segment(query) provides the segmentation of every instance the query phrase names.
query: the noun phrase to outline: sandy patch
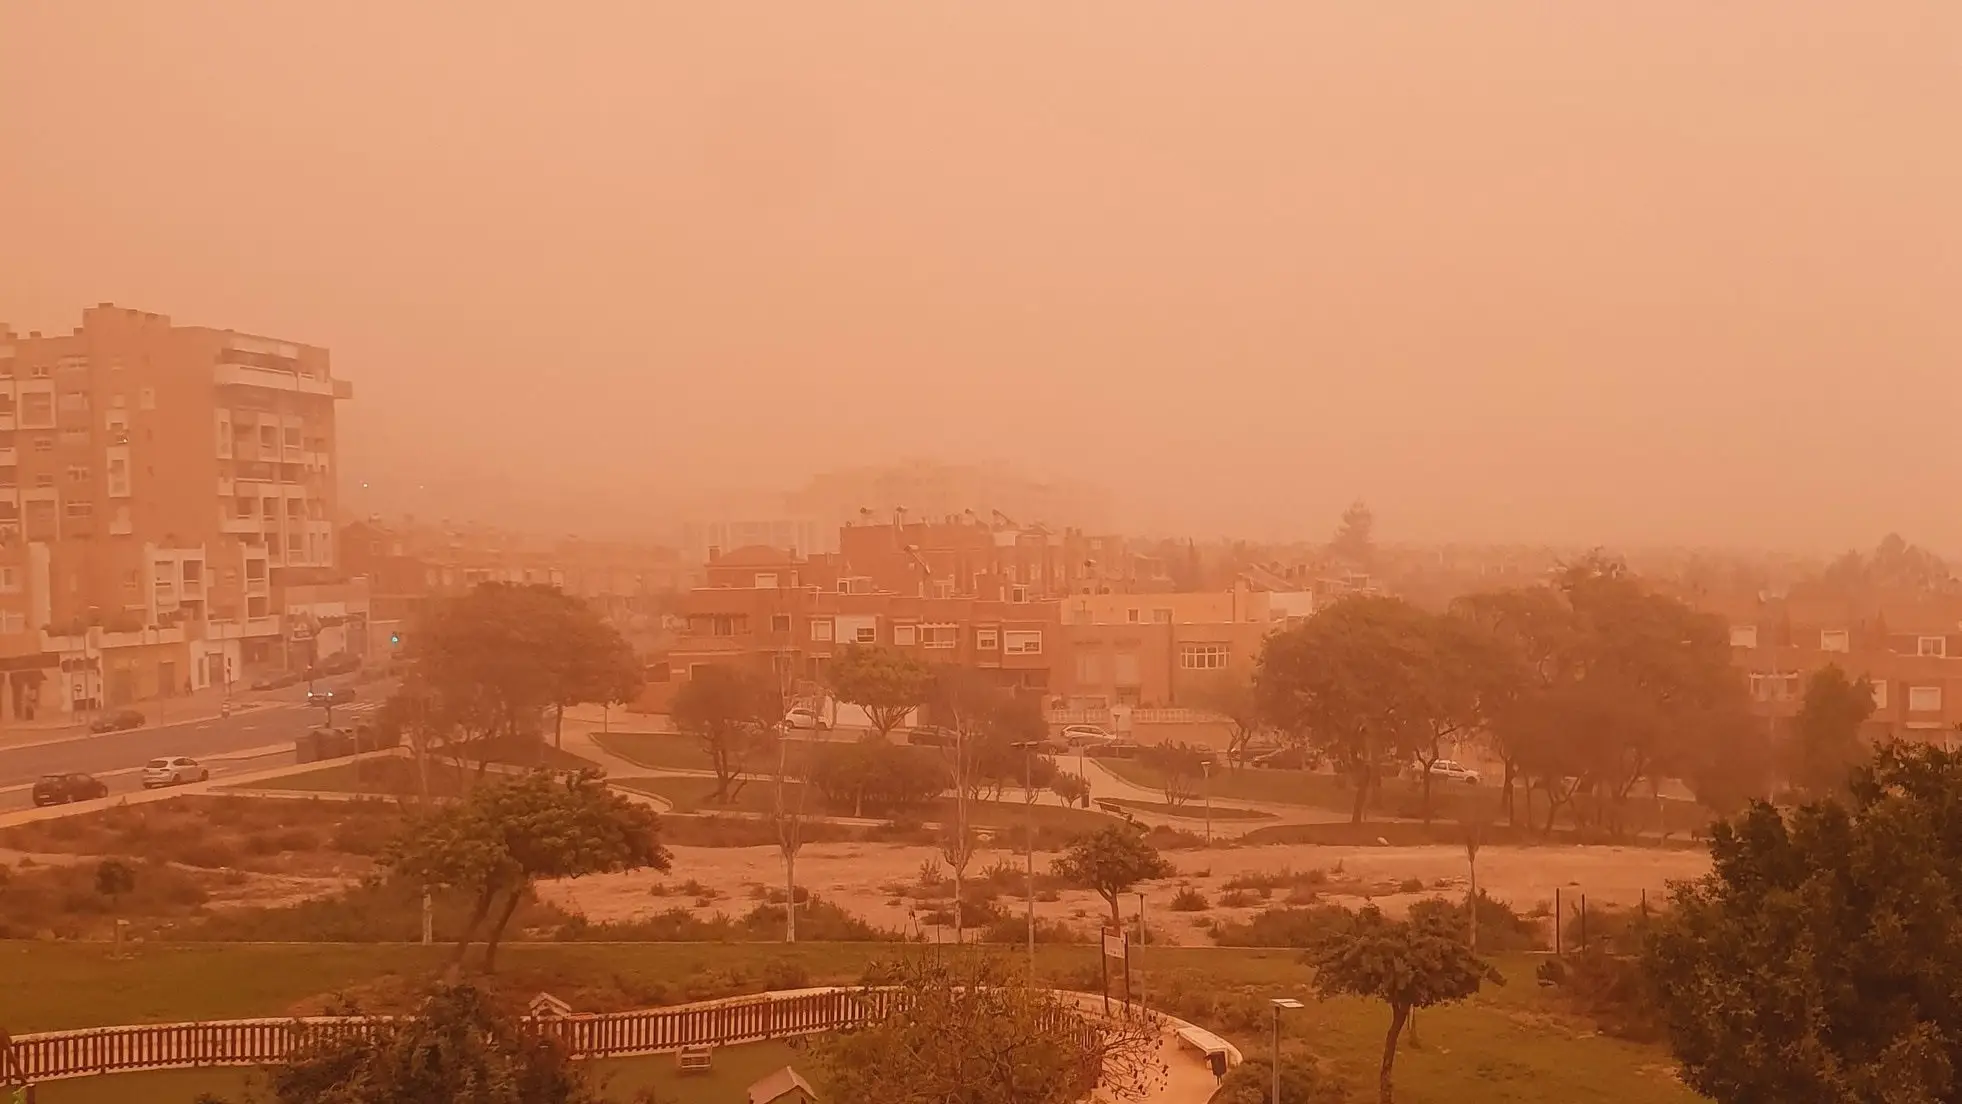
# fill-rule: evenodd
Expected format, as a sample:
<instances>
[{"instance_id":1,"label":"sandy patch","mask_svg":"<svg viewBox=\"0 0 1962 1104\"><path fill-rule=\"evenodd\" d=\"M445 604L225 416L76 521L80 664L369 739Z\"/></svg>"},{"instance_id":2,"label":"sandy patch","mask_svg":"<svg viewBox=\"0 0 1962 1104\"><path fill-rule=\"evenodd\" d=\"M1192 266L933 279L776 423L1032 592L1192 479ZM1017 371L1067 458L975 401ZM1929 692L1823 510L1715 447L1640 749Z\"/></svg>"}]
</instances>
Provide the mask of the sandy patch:
<instances>
[{"instance_id":1,"label":"sandy patch","mask_svg":"<svg viewBox=\"0 0 1962 1104\"><path fill-rule=\"evenodd\" d=\"M1224 883L1236 874L1341 869L1325 899L1355 905L1366 895L1392 912L1433 893L1464 893L1467 865L1461 848L1446 846L1394 848L1280 845L1172 853L1179 875L1143 886L1148 922L1155 938L1178 944L1209 944L1202 926L1206 919L1244 916L1281 898L1246 909L1213 908L1202 913L1173 913L1167 906L1180 884L1189 884L1216 900ZM784 885L783 863L774 848L676 848L672 874L646 872L590 877L540 885L540 895L595 922L630 920L681 907L704 917L720 912L737 917L756 905L764 891ZM1708 870L1708 857L1702 852L1618 847L1486 847L1479 856L1479 879L1486 892L1524 912L1553 899L1556 888L1569 900L1585 892L1590 904L1634 905L1644 893L1658 899L1670 881L1700 876ZM895 891L919 884L922 864L938 856L932 847L833 843L807 845L798 857L798 884L877 926L900 931L917 930L923 905ZM1066 924L1088 939L1109 907L1092 892L1064 888L1054 901L1037 901L1037 917ZM1022 855L990 850L979 854L968 869L971 880L998 861L1022 870ZM1018 885L1003 894L999 903L1016 917L1024 913ZM713 893L709 900L681 894L677 887L692 880ZM1424 883L1423 893L1401 893L1394 888L1412 878ZM1036 871L1047 873L1053 854L1037 853ZM1126 916L1136 913L1135 896L1123 902Z\"/></svg>"}]
</instances>

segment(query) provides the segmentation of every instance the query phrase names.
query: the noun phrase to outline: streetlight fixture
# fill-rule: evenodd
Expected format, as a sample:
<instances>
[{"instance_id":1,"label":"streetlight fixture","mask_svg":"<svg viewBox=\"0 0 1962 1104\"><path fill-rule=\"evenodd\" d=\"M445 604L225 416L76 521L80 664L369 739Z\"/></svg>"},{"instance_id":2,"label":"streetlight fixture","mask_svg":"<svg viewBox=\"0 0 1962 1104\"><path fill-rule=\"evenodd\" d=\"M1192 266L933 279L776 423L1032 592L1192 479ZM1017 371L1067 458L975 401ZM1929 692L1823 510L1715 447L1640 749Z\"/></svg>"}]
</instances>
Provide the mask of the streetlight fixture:
<instances>
[{"instance_id":1,"label":"streetlight fixture","mask_svg":"<svg viewBox=\"0 0 1962 1104\"><path fill-rule=\"evenodd\" d=\"M1034 797L1032 783L1032 763L1036 750L1041 746L1039 741L1019 741L1011 745L1025 751L1025 784L1024 788L1025 814L1025 899L1027 930L1027 949L1031 982L1035 977L1036 963L1036 924L1034 912L1035 892L1033 878Z\"/></svg>"},{"instance_id":2,"label":"streetlight fixture","mask_svg":"<svg viewBox=\"0 0 1962 1104\"><path fill-rule=\"evenodd\" d=\"M1281 1061L1279 1051L1279 1038L1280 1016L1283 1009L1293 1010L1305 1007L1299 999L1285 998L1269 998L1272 1009L1272 1033L1271 1037L1272 1055L1272 1084L1270 1101L1274 1104L1280 1104L1280 1077Z\"/></svg>"}]
</instances>

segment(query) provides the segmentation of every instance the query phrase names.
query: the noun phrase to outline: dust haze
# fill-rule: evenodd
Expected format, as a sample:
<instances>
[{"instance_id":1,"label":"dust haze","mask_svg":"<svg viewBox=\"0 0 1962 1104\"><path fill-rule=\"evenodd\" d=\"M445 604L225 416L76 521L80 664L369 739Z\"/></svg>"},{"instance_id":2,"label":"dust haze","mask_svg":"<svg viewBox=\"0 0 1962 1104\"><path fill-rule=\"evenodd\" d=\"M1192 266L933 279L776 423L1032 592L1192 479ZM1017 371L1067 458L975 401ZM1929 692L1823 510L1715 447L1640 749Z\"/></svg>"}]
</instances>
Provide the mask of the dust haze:
<instances>
[{"instance_id":1,"label":"dust haze","mask_svg":"<svg viewBox=\"0 0 1962 1104\"><path fill-rule=\"evenodd\" d=\"M296 5L16 2L0 11L0 315L18 331L64 332L99 300L324 346L359 391L343 417L344 491L356 505L611 533L657 532L700 504L789 488L824 470L910 458L1011 465L1035 477L1102 488L1115 524L1137 532L1324 537L1351 498L1368 498L1387 538L1849 547L1895 527L1945 549L1962 540L1953 510L1962 286L1961 7L1948 2L1547 4L1492 0L1426 6L1322 4Z\"/></svg>"}]
</instances>

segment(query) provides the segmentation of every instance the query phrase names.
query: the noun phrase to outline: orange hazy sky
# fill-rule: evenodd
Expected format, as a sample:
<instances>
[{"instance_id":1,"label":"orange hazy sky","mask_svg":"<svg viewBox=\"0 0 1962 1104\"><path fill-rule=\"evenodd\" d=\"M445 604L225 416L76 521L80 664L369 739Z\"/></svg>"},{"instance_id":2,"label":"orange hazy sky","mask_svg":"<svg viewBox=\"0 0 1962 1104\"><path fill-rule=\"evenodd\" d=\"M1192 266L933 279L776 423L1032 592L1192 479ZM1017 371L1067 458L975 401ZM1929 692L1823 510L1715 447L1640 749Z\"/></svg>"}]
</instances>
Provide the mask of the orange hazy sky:
<instances>
[{"instance_id":1,"label":"orange hazy sky","mask_svg":"<svg viewBox=\"0 0 1962 1104\"><path fill-rule=\"evenodd\" d=\"M354 3L0 0L0 318L18 329L66 330L98 300L329 346L359 396L344 414L345 477L555 505L599 528L666 521L669 505L726 487L788 487L816 468L908 456L998 459L1107 486L1132 528L1173 533L1321 536L1355 495L1375 505L1384 537L1850 546L1892 528L1939 547L1962 545L1955 499L1962 421L1962 5L1953 0L1329 3Z\"/></svg>"}]
</instances>

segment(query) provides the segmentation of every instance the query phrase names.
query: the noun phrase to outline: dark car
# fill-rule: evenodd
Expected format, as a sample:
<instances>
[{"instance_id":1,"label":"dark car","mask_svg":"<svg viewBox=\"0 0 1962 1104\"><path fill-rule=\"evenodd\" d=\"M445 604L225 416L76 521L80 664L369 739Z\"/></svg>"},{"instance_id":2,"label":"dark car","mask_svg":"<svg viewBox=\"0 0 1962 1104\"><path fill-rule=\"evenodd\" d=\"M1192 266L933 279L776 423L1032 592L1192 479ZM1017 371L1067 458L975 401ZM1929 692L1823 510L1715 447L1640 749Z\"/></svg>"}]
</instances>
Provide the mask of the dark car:
<instances>
[{"instance_id":1,"label":"dark car","mask_svg":"<svg viewBox=\"0 0 1962 1104\"><path fill-rule=\"evenodd\" d=\"M307 696L307 704L317 706L326 706L341 705L354 700L358 695L354 688L349 686L323 687L310 690Z\"/></svg>"},{"instance_id":2,"label":"dark car","mask_svg":"<svg viewBox=\"0 0 1962 1104\"><path fill-rule=\"evenodd\" d=\"M955 746L957 738L955 731L944 727L928 725L916 727L908 732L907 743L917 746L950 747Z\"/></svg>"},{"instance_id":3,"label":"dark car","mask_svg":"<svg viewBox=\"0 0 1962 1104\"><path fill-rule=\"evenodd\" d=\"M35 782L32 788L32 800L35 807L106 797L109 791L105 783L85 773L46 774Z\"/></svg>"},{"instance_id":4,"label":"dark car","mask_svg":"<svg viewBox=\"0 0 1962 1104\"><path fill-rule=\"evenodd\" d=\"M141 727L146 719L142 712L132 709L120 709L100 715L90 726L90 731L97 734L117 732Z\"/></svg>"},{"instance_id":5,"label":"dark car","mask_svg":"<svg viewBox=\"0 0 1962 1104\"><path fill-rule=\"evenodd\" d=\"M1250 762L1252 766L1265 769L1303 770L1317 769L1321 764L1321 757L1298 747L1281 747L1254 757Z\"/></svg>"},{"instance_id":6,"label":"dark car","mask_svg":"<svg viewBox=\"0 0 1962 1104\"><path fill-rule=\"evenodd\" d=\"M323 658L314 665L312 672L315 676L326 676L350 673L360 668L360 661L358 657L346 652L339 652Z\"/></svg>"},{"instance_id":7,"label":"dark car","mask_svg":"<svg viewBox=\"0 0 1962 1104\"><path fill-rule=\"evenodd\" d=\"M282 689L296 684L302 680L302 676L296 673L284 672L263 676L251 683L250 689L258 691Z\"/></svg>"}]
</instances>

